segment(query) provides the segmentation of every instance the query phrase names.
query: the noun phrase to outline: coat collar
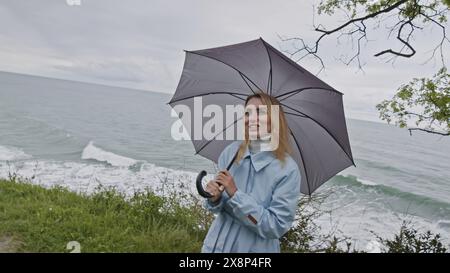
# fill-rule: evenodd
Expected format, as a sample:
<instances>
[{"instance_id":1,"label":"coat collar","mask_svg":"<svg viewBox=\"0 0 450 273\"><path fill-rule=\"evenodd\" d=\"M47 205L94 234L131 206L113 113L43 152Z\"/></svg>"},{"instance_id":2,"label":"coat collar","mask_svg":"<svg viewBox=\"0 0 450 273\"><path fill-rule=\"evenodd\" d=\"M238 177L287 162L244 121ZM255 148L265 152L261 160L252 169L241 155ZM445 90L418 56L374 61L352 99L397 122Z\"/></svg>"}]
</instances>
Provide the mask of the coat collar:
<instances>
[{"instance_id":1,"label":"coat collar","mask_svg":"<svg viewBox=\"0 0 450 273\"><path fill-rule=\"evenodd\" d=\"M244 159L248 157L250 157L251 162L256 172L258 172L265 167L275 159L275 157L272 151L263 151L253 154L250 153L249 148L247 148L244 154L242 159Z\"/></svg>"}]
</instances>

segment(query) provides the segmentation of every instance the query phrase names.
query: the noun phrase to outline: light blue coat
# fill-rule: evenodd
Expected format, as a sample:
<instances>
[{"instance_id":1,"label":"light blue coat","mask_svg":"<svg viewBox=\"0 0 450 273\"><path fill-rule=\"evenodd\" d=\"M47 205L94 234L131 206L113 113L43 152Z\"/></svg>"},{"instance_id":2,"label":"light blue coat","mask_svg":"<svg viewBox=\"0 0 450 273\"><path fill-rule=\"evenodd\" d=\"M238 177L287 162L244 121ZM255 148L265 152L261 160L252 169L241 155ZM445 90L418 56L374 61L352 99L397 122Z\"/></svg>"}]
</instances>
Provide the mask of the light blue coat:
<instances>
[{"instance_id":1,"label":"light blue coat","mask_svg":"<svg viewBox=\"0 0 450 273\"><path fill-rule=\"evenodd\" d=\"M284 165L269 151L261 151L252 155L248 148L238 165L233 164L229 171L232 175L238 189L231 199L225 190L218 204L213 204L206 200L204 206L217 215L211 226L203 243L202 252L280 252L280 244L279 240L291 227L294 219L300 191L301 175L296 162L288 155ZM218 166L220 170L224 170L232 159L239 147L240 142L236 141L226 147L219 157Z\"/></svg>"}]
</instances>

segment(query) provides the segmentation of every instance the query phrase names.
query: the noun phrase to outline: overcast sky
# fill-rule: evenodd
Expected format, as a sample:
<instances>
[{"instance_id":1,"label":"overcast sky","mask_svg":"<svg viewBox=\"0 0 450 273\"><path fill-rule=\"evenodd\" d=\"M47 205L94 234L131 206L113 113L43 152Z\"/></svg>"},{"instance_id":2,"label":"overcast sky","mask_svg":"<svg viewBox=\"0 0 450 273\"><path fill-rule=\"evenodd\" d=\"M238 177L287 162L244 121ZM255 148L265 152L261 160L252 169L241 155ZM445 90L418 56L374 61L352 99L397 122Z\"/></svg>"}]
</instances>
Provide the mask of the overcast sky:
<instances>
[{"instance_id":1,"label":"overcast sky","mask_svg":"<svg viewBox=\"0 0 450 273\"><path fill-rule=\"evenodd\" d=\"M318 34L313 31L313 6L321 1L261 0L113 0L80 0L80 5L68 5L78 0L0 0L0 70L28 74L89 82L169 93L174 93L184 62L184 50L195 50L243 42L261 37L279 49L290 49L292 42L282 42L277 36L300 37L312 42ZM336 36L322 41L321 52L327 69L319 74L320 78L344 94L344 104L347 117L371 120L379 119L374 105L382 100L391 97L399 86L413 78L433 75L440 64L439 59L422 64L430 56L430 52L439 41L441 32L438 28L428 29L413 42L419 52L415 58L406 60L398 59L394 65L386 63L386 59L377 59L371 56L377 52L392 47L397 50L401 45L392 38L388 44L387 33L381 28L368 37L371 41L367 46L363 55L364 73L358 70L356 66L347 66L336 60L341 54L351 55L352 46L343 39L338 46ZM345 17L330 18L316 15L314 21L329 27L343 21ZM311 58L298 63L315 74L320 70L320 64Z\"/></svg>"}]
</instances>

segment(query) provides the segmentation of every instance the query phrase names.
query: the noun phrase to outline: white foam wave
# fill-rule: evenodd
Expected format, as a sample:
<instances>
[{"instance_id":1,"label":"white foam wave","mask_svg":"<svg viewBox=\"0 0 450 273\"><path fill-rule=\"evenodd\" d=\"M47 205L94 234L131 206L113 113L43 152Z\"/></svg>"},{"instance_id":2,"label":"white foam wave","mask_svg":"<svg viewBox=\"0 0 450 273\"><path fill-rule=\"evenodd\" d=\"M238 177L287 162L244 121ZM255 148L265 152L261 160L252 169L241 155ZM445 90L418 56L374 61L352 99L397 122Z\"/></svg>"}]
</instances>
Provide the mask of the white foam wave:
<instances>
[{"instance_id":1,"label":"white foam wave","mask_svg":"<svg viewBox=\"0 0 450 273\"><path fill-rule=\"evenodd\" d=\"M170 169L143 162L138 171L133 169L120 167L109 167L99 163L95 164L80 162L66 162L42 160L38 161L27 161L14 163L9 166L0 162L0 178L8 179L9 173L15 173L20 177L29 181L34 184L49 188L55 186L62 186L76 192L92 194L99 185L106 187L113 187L128 196L132 196L136 192L140 192L149 189L160 195L165 196L172 193L196 194L195 181L197 174L192 172ZM212 179L212 175L208 174L204 181ZM187 200L179 200L182 202Z\"/></svg>"},{"instance_id":2,"label":"white foam wave","mask_svg":"<svg viewBox=\"0 0 450 273\"><path fill-rule=\"evenodd\" d=\"M382 251L382 246L380 242L375 240L371 240L373 241L369 241L366 246L366 251L369 253L381 253Z\"/></svg>"},{"instance_id":3,"label":"white foam wave","mask_svg":"<svg viewBox=\"0 0 450 273\"><path fill-rule=\"evenodd\" d=\"M367 179L363 179L357 174L356 174L349 172L344 171L341 173L337 175L347 179L355 181L362 185L369 186L375 186L380 185L377 183Z\"/></svg>"},{"instance_id":4,"label":"white foam wave","mask_svg":"<svg viewBox=\"0 0 450 273\"><path fill-rule=\"evenodd\" d=\"M22 150L18 148L9 146L8 147L2 146L0 146L0 161L11 161L28 159L32 157L32 156L27 154Z\"/></svg>"},{"instance_id":5,"label":"white foam wave","mask_svg":"<svg viewBox=\"0 0 450 273\"><path fill-rule=\"evenodd\" d=\"M437 222L437 226L444 229L450 230L450 220L438 220Z\"/></svg>"},{"instance_id":6,"label":"white foam wave","mask_svg":"<svg viewBox=\"0 0 450 273\"><path fill-rule=\"evenodd\" d=\"M369 186L377 186L378 184L372 181L364 179L358 178L357 177L357 182L358 180L361 184Z\"/></svg>"},{"instance_id":7,"label":"white foam wave","mask_svg":"<svg viewBox=\"0 0 450 273\"><path fill-rule=\"evenodd\" d=\"M105 151L98 147L94 146L93 141L90 141L89 143L83 150L81 158L84 159L92 159L96 160L100 162L106 162L113 166L120 167L128 167L133 165L137 163L137 160L119 155L115 154L114 153Z\"/></svg>"}]
</instances>

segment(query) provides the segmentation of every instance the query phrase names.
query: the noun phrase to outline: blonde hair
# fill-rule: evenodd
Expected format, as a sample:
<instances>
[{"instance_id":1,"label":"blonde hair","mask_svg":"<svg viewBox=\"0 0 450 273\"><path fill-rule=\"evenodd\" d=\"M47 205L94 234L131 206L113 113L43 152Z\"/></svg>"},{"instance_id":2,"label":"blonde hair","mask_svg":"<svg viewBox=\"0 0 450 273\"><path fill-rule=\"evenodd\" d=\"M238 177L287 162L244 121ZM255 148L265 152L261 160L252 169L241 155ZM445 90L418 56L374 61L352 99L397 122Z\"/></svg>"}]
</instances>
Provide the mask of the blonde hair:
<instances>
[{"instance_id":1,"label":"blonde hair","mask_svg":"<svg viewBox=\"0 0 450 273\"><path fill-rule=\"evenodd\" d=\"M271 124L273 124L272 119L271 113L272 105L277 105L279 108L278 120L279 124L279 133L274 135L273 131L273 127L272 125L271 136L273 138L278 138L278 147L272 151L275 157L283 163L285 163L286 153L291 154L292 151L290 146L289 139L289 128L287 124L283 109L280 102L274 97L262 92L259 92L252 95L248 96L245 102L245 107L251 99L254 98L259 98L263 104L267 106L268 113ZM240 161L248 148L250 141L247 128L245 129L244 140L240 146L236 157L233 163L239 164Z\"/></svg>"}]
</instances>

